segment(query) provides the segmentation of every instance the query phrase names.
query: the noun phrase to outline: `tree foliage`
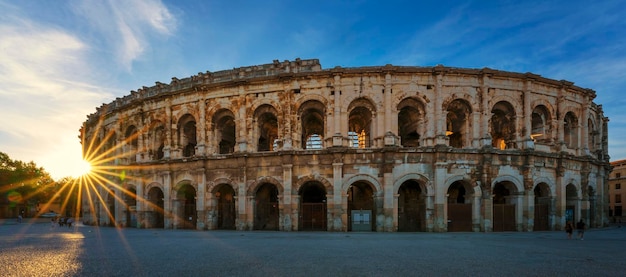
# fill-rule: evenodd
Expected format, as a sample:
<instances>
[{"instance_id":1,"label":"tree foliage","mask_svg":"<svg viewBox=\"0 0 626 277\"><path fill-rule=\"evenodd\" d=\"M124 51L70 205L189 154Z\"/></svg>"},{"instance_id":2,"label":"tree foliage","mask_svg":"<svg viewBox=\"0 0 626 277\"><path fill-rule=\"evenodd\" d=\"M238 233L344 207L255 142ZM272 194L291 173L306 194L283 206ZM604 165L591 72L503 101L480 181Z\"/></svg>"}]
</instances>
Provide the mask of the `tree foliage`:
<instances>
[{"instance_id":1,"label":"tree foliage","mask_svg":"<svg viewBox=\"0 0 626 277\"><path fill-rule=\"evenodd\" d=\"M12 160L6 153L0 152L0 191L3 195L0 204L35 205L41 203L45 203L53 198L55 191L55 183L48 172L43 168L37 166L33 161L25 162L17 160Z\"/></svg>"}]
</instances>

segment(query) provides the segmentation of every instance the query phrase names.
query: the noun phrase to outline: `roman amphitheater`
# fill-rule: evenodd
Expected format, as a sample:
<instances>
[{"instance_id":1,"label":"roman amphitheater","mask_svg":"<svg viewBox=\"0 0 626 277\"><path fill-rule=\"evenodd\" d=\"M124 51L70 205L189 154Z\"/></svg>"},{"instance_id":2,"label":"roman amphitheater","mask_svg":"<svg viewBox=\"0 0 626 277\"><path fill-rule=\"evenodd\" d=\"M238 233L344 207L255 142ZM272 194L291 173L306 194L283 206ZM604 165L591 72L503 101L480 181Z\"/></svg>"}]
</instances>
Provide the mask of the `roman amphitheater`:
<instances>
[{"instance_id":1,"label":"roman amphitheater","mask_svg":"<svg viewBox=\"0 0 626 277\"><path fill-rule=\"evenodd\" d=\"M596 92L563 80L554 80L530 73L445 67L381 66L323 69L317 59L297 59L215 72L205 72L183 79L173 78L169 84L158 82L103 105L87 118L81 129L84 153L99 169L101 178L84 193L82 211L84 223L143 228L308 231L450 232L459 231L479 232L561 230L566 221L583 219L591 228L608 224L607 186L610 168L607 144L607 121L601 106L593 102Z\"/></svg>"}]
</instances>

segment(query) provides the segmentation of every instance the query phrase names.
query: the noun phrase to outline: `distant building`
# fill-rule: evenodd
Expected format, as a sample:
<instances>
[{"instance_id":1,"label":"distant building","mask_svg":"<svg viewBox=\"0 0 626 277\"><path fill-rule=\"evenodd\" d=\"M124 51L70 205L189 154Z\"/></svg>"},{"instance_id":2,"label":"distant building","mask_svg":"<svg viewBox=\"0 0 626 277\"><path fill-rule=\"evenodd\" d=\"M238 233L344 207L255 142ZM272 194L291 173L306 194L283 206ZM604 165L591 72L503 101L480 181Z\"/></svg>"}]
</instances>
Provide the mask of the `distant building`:
<instances>
[{"instance_id":1,"label":"distant building","mask_svg":"<svg viewBox=\"0 0 626 277\"><path fill-rule=\"evenodd\" d=\"M611 162L612 170L610 174L609 181L609 217L614 221L624 222L625 217L623 211L623 199L626 200L626 188L623 186L626 186L626 160L619 160Z\"/></svg>"},{"instance_id":2,"label":"distant building","mask_svg":"<svg viewBox=\"0 0 626 277\"><path fill-rule=\"evenodd\" d=\"M478 232L560 230L567 221L585 220L590 227L604 226L609 223L606 185L610 168L607 143L608 129L602 106L594 103L595 91L575 86L572 82L548 79L535 74L447 67L381 66L323 69L317 59L288 61L203 73L142 88L99 108L88 117L81 130L85 156L94 162L101 175L85 192L83 215L87 223L151 228L234 229L240 230L409 231L437 232L468 231Z\"/></svg>"}]
</instances>

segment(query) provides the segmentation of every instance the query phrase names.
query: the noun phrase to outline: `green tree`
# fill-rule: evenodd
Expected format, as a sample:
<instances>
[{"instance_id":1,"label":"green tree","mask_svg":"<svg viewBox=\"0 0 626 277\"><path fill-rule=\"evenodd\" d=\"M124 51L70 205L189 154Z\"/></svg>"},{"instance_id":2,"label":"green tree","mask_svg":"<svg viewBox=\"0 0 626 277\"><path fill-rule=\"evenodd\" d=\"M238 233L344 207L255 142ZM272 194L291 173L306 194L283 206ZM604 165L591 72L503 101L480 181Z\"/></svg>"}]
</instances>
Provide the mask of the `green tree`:
<instances>
[{"instance_id":1,"label":"green tree","mask_svg":"<svg viewBox=\"0 0 626 277\"><path fill-rule=\"evenodd\" d=\"M46 171L42 167L38 167L33 161L25 162L11 159L6 153L0 152L0 192L2 196L0 204L4 209L0 209L4 214L0 214L0 216L16 216L16 212L32 213L33 211L37 211L38 206L49 201L54 193L53 188L54 181Z\"/></svg>"}]
</instances>

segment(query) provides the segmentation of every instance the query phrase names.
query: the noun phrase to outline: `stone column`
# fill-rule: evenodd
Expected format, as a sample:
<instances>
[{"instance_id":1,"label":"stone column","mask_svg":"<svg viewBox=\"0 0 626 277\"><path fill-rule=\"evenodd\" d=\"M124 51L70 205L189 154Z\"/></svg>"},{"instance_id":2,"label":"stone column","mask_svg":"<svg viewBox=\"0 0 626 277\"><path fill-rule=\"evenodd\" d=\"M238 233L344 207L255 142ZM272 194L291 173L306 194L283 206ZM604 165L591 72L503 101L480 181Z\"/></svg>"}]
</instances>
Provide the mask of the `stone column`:
<instances>
[{"instance_id":1,"label":"stone column","mask_svg":"<svg viewBox=\"0 0 626 277\"><path fill-rule=\"evenodd\" d=\"M202 98L198 100L199 112L198 133L198 139L196 149L196 156L203 156L207 153L205 153L206 137L206 107L205 100Z\"/></svg>"},{"instance_id":2,"label":"stone column","mask_svg":"<svg viewBox=\"0 0 626 277\"><path fill-rule=\"evenodd\" d=\"M534 149L534 142L531 137L532 127L532 108L530 103L531 99L531 94L532 80L527 79L524 84L524 89L523 93L524 97L523 113L523 124L519 130L524 130L524 134L522 134L522 138L524 143L523 145L523 149Z\"/></svg>"},{"instance_id":3,"label":"stone column","mask_svg":"<svg viewBox=\"0 0 626 277\"><path fill-rule=\"evenodd\" d=\"M283 182L284 190L282 199L281 203L283 212L282 214L283 220L279 223L280 227L279 226L280 230L287 231L298 230L293 228L293 222L298 220L291 217L292 211L292 174L293 164L283 164Z\"/></svg>"},{"instance_id":4,"label":"stone column","mask_svg":"<svg viewBox=\"0 0 626 277\"><path fill-rule=\"evenodd\" d=\"M440 96L443 95L443 72L436 72L434 76L435 84L434 88L435 100L434 99L435 105L434 121L435 123L435 145L448 145L448 139L446 135L446 117L447 111L444 110L443 103L443 97Z\"/></svg>"},{"instance_id":5,"label":"stone column","mask_svg":"<svg viewBox=\"0 0 626 277\"><path fill-rule=\"evenodd\" d=\"M174 146L173 143L172 136L173 138L172 131L173 124L172 123L172 119L171 100L168 98L165 102L165 112L166 116L165 129L165 143L163 151L164 153L164 159L170 159L171 157L171 151Z\"/></svg>"},{"instance_id":6,"label":"stone column","mask_svg":"<svg viewBox=\"0 0 626 277\"><path fill-rule=\"evenodd\" d=\"M382 213L383 217L382 225L382 231L389 232L396 231L398 228L394 229L394 225L398 226L397 225L397 197L394 198L395 193L394 191L393 174L390 172L388 172L383 174L383 190L381 193L382 200L383 209Z\"/></svg>"},{"instance_id":7,"label":"stone column","mask_svg":"<svg viewBox=\"0 0 626 277\"><path fill-rule=\"evenodd\" d=\"M342 119L341 112L341 90L342 88L341 83L341 79L340 75L334 75L334 87L335 91L334 100L334 108L333 121L334 119L333 130L334 132L332 146L343 146L343 136L341 128L341 123Z\"/></svg>"},{"instance_id":8,"label":"stone column","mask_svg":"<svg viewBox=\"0 0 626 277\"><path fill-rule=\"evenodd\" d=\"M196 179L200 181L197 186L196 207L197 218L196 225L196 230L203 230L207 228L207 223L206 219L207 215L206 202L206 176L204 168L199 168L194 172L198 175Z\"/></svg>"},{"instance_id":9,"label":"stone column","mask_svg":"<svg viewBox=\"0 0 626 277\"><path fill-rule=\"evenodd\" d=\"M490 79L490 74L483 74L481 81L481 88L482 98L481 96L482 101L481 106L482 116L480 126L482 126L482 130L481 147L491 147L492 145L491 136L489 132L490 128L489 123L491 116L491 109L489 106L489 99L491 98L490 91L491 84Z\"/></svg>"},{"instance_id":10,"label":"stone column","mask_svg":"<svg viewBox=\"0 0 626 277\"><path fill-rule=\"evenodd\" d=\"M236 124L238 132L237 138L239 147L234 152L247 152L248 144L247 142L249 138L247 133L249 127L247 123L248 122L247 117L246 109L247 105L247 99L243 87L239 87L239 100L243 103L240 107L238 112L239 116L237 124Z\"/></svg>"},{"instance_id":11,"label":"stone column","mask_svg":"<svg viewBox=\"0 0 626 277\"><path fill-rule=\"evenodd\" d=\"M333 164L333 206L334 210L332 212L334 216L332 220L332 231L347 231L347 214L345 214L347 210L347 203L343 203L344 197L343 199L344 192L342 188L342 171L343 163L335 161Z\"/></svg>"},{"instance_id":12,"label":"stone column","mask_svg":"<svg viewBox=\"0 0 626 277\"><path fill-rule=\"evenodd\" d=\"M145 228L144 223L143 225L144 217L144 206L146 199L144 196L145 178L140 178L136 187L136 196L135 194L136 202L136 206L137 226L133 227L140 228Z\"/></svg>"},{"instance_id":13,"label":"stone column","mask_svg":"<svg viewBox=\"0 0 626 277\"><path fill-rule=\"evenodd\" d=\"M173 227L173 219L172 202L174 198L171 194L172 192L171 175L169 171L164 171L160 174L162 174L164 191L163 190L164 198L164 229L168 229Z\"/></svg>"},{"instance_id":14,"label":"stone column","mask_svg":"<svg viewBox=\"0 0 626 277\"><path fill-rule=\"evenodd\" d=\"M472 228L474 232L480 232L482 228L484 231L484 227L481 224L481 218L482 220L481 213L481 207L482 203L481 199L481 194L475 193L474 193L472 201Z\"/></svg>"},{"instance_id":15,"label":"stone column","mask_svg":"<svg viewBox=\"0 0 626 277\"><path fill-rule=\"evenodd\" d=\"M387 231L392 232L397 232L399 223L398 220L398 207L399 203L398 202L399 194L392 194L393 200L392 220L392 225L390 230Z\"/></svg>"}]
</instances>

